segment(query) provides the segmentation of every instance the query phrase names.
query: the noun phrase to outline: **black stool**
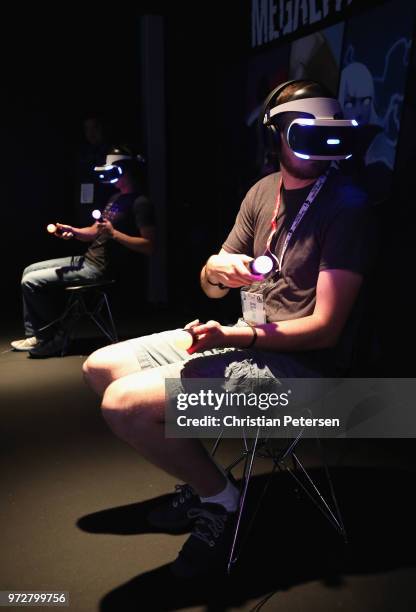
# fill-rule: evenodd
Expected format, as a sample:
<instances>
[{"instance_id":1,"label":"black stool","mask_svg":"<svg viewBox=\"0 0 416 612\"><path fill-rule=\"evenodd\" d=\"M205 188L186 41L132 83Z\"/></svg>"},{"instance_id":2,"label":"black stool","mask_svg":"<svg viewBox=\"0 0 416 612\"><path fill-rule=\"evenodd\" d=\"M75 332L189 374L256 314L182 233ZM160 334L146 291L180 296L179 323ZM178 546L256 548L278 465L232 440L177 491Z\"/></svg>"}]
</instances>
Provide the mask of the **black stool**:
<instances>
[{"instance_id":1,"label":"black stool","mask_svg":"<svg viewBox=\"0 0 416 612\"><path fill-rule=\"evenodd\" d=\"M65 309L60 318L65 330L64 342L61 354L63 356L66 352L70 338L79 320L84 317L89 318L100 330L108 339L112 343L118 342L118 337L106 291L115 281L111 279L96 281L92 283L66 286L64 290L69 293Z\"/></svg>"},{"instance_id":2,"label":"black stool","mask_svg":"<svg viewBox=\"0 0 416 612\"><path fill-rule=\"evenodd\" d=\"M344 542L348 542L346 532L330 474L325 458L322 444L319 438L315 438L321 455L322 464L328 485L331 499L326 499L302 463L297 454L297 447L302 438L304 428L302 428L296 437L285 441L281 448L275 448L272 438L261 438L261 428L258 428L254 439L250 442L243 433L243 448L241 454L225 469L226 473L231 474L233 469L244 460L243 479L243 484L231 548L228 559L227 573L230 574L234 564L238 561L244 542L248 535L273 476L277 470L287 472L294 480L296 484L322 513L343 538ZM272 463L272 469L265 485L257 501L255 510L250 520L245 536L241 542L240 533L240 528L245 507L247 494L254 464L256 457L270 459ZM214 456L222 439L223 432L222 430L211 451L211 455Z\"/></svg>"}]
</instances>

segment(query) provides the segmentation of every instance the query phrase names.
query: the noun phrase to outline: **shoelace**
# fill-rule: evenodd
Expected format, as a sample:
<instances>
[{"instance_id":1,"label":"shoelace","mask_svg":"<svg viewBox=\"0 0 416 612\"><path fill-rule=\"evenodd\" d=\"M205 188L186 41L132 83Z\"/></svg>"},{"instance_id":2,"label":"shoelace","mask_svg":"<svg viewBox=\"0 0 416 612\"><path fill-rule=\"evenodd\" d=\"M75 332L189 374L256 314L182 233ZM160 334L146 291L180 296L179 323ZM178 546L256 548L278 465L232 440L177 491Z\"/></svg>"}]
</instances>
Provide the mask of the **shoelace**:
<instances>
[{"instance_id":1,"label":"shoelace","mask_svg":"<svg viewBox=\"0 0 416 612\"><path fill-rule=\"evenodd\" d=\"M177 508L179 504L185 503L185 501L190 499L195 496L194 491L190 485L186 484L181 485L177 484L175 487L175 497L172 503L173 507Z\"/></svg>"},{"instance_id":2,"label":"shoelace","mask_svg":"<svg viewBox=\"0 0 416 612\"><path fill-rule=\"evenodd\" d=\"M227 514L222 515L218 515L201 508L191 508L187 514L190 519L197 519L193 530L192 535L206 543L211 547L215 546L215 542L211 537L218 538L224 530L225 525L227 518ZM205 527L205 532L200 528Z\"/></svg>"}]
</instances>

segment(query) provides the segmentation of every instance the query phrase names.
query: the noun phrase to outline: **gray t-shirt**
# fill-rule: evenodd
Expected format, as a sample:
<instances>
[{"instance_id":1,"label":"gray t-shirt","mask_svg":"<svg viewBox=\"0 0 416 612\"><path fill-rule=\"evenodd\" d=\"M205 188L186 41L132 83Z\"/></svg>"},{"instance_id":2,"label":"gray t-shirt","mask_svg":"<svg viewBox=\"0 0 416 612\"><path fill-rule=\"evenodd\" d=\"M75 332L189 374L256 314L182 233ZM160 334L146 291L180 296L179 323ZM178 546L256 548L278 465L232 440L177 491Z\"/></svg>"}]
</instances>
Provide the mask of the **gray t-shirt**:
<instances>
[{"instance_id":1,"label":"gray t-shirt","mask_svg":"<svg viewBox=\"0 0 416 612\"><path fill-rule=\"evenodd\" d=\"M114 228L126 234L135 236L140 235L141 227L154 225L153 209L147 197L136 192L124 194L119 194L112 198L103 211L103 217L110 220ZM91 243L85 255L85 259L104 273L115 274L121 265L134 265L134 258L138 254L112 240L107 236L99 236Z\"/></svg>"},{"instance_id":2,"label":"gray t-shirt","mask_svg":"<svg viewBox=\"0 0 416 612\"><path fill-rule=\"evenodd\" d=\"M316 300L316 288L319 272L326 269L344 269L357 272L365 276L371 268L374 255L374 224L367 194L346 177L333 170L300 223L290 241L283 261L281 273L271 279L249 286L248 291L263 294L267 321L272 322L304 317L313 314ZM243 253L256 258L265 252L267 240L271 232L271 223L275 207L280 174L274 173L263 178L250 189L242 204L233 228L222 248L231 253ZM305 358L324 371L336 361L337 370L345 370L349 365L351 354L351 342L359 308L357 303L336 348L304 352ZM305 188L292 190L283 189L281 205L277 220L277 231L271 246L273 252L280 257L285 238L300 208L310 192L312 184Z\"/></svg>"}]
</instances>

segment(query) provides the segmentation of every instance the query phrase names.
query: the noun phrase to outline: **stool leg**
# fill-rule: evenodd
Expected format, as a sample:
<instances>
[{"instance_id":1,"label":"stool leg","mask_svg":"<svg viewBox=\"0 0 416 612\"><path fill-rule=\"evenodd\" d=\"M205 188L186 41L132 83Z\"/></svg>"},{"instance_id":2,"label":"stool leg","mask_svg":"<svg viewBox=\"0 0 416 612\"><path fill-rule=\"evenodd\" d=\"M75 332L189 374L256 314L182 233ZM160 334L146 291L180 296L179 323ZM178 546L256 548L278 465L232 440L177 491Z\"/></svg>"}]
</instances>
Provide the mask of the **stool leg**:
<instances>
[{"instance_id":1,"label":"stool leg","mask_svg":"<svg viewBox=\"0 0 416 612\"><path fill-rule=\"evenodd\" d=\"M222 429L220 433L215 442L211 451L211 456L214 457L219 446L222 440L223 432L224 430Z\"/></svg>"},{"instance_id":2,"label":"stool leg","mask_svg":"<svg viewBox=\"0 0 416 612\"><path fill-rule=\"evenodd\" d=\"M70 295L67 308L62 316L62 324L64 331L64 340L61 352L61 356L64 356L67 352L72 333L78 320L85 314L86 308L83 298L79 294L78 296ZM67 323L65 324L66 319Z\"/></svg>"},{"instance_id":3,"label":"stool leg","mask_svg":"<svg viewBox=\"0 0 416 612\"><path fill-rule=\"evenodd\" d=\"M108 339L113 343L118 342L118 337L115 326L110 307L107 297L104 291L100 291L99 296L95 305L94 310L87 310L86 313L95 324ZM106 309L108 321L101 315L101 310L104 305ZM98 317L100 317L100 321Z\"/></svg>"},{"instance_id":4,"label":"stool leg","mask_svg":"<svg viewBox=\"0 0 416 612\"><path fill-rule=\"evenodd\" d=\"M260 429L258 429L251 449L246 457L244 472L244 487L240 499L239 509L230 554L227 568L227 572L230 573L232 565L238 560L238 554L234 554L236 549L240 528L242 516L244 511L247 492L251 477L255 457L259 438Z\"/></svg>"},{"instance_id":5,"label":"stool leg","mask_svg":"<svg viewBox=\"0 0 416 612\"><path fill-rule=\"evenodd\" d=\"M103 295L105 302L110 323L112 329L112 333L113 341L114 343L118 342L118 336L114 322L111 310L107 296L105 292L103 292Z\"/></svg>"}]
</instances>

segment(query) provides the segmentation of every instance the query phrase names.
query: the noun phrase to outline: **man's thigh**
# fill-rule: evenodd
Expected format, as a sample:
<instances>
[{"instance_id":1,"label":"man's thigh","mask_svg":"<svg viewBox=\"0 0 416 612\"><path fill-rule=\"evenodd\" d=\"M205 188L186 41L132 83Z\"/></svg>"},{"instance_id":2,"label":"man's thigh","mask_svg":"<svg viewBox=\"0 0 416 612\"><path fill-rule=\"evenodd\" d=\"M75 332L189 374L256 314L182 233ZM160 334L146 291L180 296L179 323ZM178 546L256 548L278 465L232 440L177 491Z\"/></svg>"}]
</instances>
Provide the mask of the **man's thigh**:
<instances>
[{"instance_id":1,"label":"man's thigh","mask_svg":"<svg viewBox=\"0 0 416 612\"><path fill-rule=\"evenodd\" d=\"M64 257L46 260L38 262L31 264L24 269L23 276L29 273L49 269L55 269L59 267L66 266L70 266L72 259L71 255L67 257Z\"/></svg>"},{"instance_id":2,"label":"man's thigh","mask_svg":"<svg viewBox=\"0 0 416 612\"><path fill-rule=\"evenodd\" d=\"M83 259L79 257L75 258L70 257L53 260L46 262L39 262L39 265L35 264L26 269L23 276L23 283L29 286L42 287L45 285L66 285L75 282L88 282L99 279L103 276L99 270L85 263Z\"/></svg>"},{"instance_id":3,"label":"man's thigh","mask_svg":"<svg viewBox=\"0 0 416 612\"><path fill-rule=\"evenodd\" d=\"M199 378L209 377L216 378L268 378L291 377L312 377L318 375L302 363L295 354L270 351L249 350L232 348L214 349L190 355L175 345L175 338L179 330L170 330L125 341L122 347L127 347L135 356L142 370L173 364L182 363L182 368L172 368L172 373L180 372L182 377ZM169 368L165 368L164 373L169 372Z\"/></svg>"},{"instance_id":4,"label":"man's thigh","mask_svg":"<svg viewBox=\"0 0 416 612\"><path fill-rule=\"evenodd\" d=\"M207 351L204 353L196 353L191 356L184 350L177 347L175 341L181 329L175 329L140 337L135 339L129 340L125 343L134 354L140 366L140 370L144 370L179 363L183 363L196 357L204 355L212 355L216 351Z\"/></svg>"},{"instance_id":5,"label":"man's thigh","mask_svg":"<svg viewBox=\"0 0 416 612\"><path fill-rule=\"evenodd\" d=\"M136 374L143 371L149 371L166 366L168 367L173 364L179 364L178 368L172 370L173 378L177 375L186 360L190 358L187 352L177 348L174 341L178 330L170 330L136 338L103 347L94 352L87 360L88 368L102 370L111 371L113 380L121 378L130 374Z\"/></svg>"},{"instance_id":6,"label":"man's thigh","mask_svg":"<svg viewBox=\"0 0 416 612\"><path fill-rule=\"evenodd\" d=\"M104 404L111 409L123 409L128 411L131 415L137 411L145 411L153 415L152 419L162 422L164 421L165 404L166 398L165 383L166 379L171 379L180 380L180 371L182 367L182 363L177 363L164 366L160 366L144 371L140 371L123 376L114 381L107 389L104 396Z\"/></svg>"},{"instance_id":7,"label":"man's thigh","mask_svg":"<svg viewBox=\"0 0 416 612\"><path fill-rule=\"evenodd\" d=\"M124 359L137 364L137 372L133 367L116 378L116 382L112 384L108 391L127 399L130 409L149 409L161 416L164 410L166 394L170 397L195 390L195 379L215 379L225 381L227 391L248 392L261 389L266 385L282 378L315 377L316 373L309 370L296 359L296 354L238 349L217 349L191 355L173 345L177 329L125 341L98 351L109 350L114 358Z\"/></svg>"},{"instance_id":8,"label":"man's thigh","mask_svg":"<svg viewBox=\"0 0 416 612\"><path fill-rule=\"evenodd\" d=\"M158 371L157 377L164 382L169 378L168 389L176 393L185 392L195 384L190 379L219 379L227 381L227 388L242 391L260 383L283 378L314 377L318 374L309 370L298 360L294 354L229 348L212 350L190 355L185 351L175 346L175 338L178 330L170 330L129 340L100 349L92 355L94 361L103 360L102 365L112 370L115 380L131 374L128 384L130 391L137 382L137 393L153 380L153 375L146 378L146 372Z\"/></svg>"},{"instance_id":9,"label":"man's thigh","mask_svg":"<svg viewBox=\"0 0 416 612\"><path fill-rule=\"evenodd\" d=\"M139 366L137 370L119 378L111 387L113 392L123 392L123 396L128 395L130 406L135 405L142 408L163 405L165 397L165 384L170 395L188 391L194 384L195 379L215 379L228 381L231 389L242 390L251 388L251 383L257 384L267 380L282 378L293 375L294 367L289 355L236 349L224 350L218 349L190 355L172 346L176 329L123 342L106 348L116 356L126 359L134 354ZM298 375L306 375L306 372L298 370Z\"/></svg>"}]
</instances>

